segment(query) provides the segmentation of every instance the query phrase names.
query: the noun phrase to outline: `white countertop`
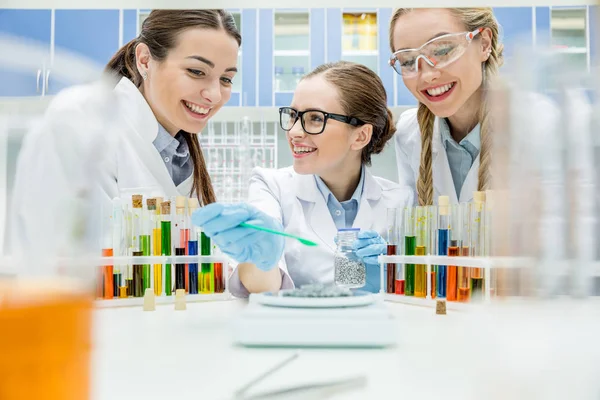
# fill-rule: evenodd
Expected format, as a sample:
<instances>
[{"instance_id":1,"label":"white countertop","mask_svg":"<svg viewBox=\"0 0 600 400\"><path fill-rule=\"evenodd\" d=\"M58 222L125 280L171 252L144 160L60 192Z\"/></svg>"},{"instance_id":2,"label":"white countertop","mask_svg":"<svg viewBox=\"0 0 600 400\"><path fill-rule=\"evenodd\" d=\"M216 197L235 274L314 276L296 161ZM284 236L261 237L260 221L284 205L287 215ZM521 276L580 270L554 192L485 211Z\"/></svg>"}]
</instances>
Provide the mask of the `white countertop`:
<instances>
[{"instance_id":1,"label":"white countertop","mask_svg":"<svg viewBox=\"0 0 600 400\"><path fill-rule=\"evenodd\" d=\"M582 303L518 305L519 313L510 313L504 308L484 309L472 312L449 311L447 316L435 315L435 309L386 302L399 327L398 346L386 349L302 349L300 357L255 387L251 392L365 374L369 377L367 386L360 390L339 393L334 399L378 399L383 397L426 399L472 399L563 398L584 399L585 395L600 394L599 372L600 348L596 343L600 333L600 309L597 302ZM229 323L247 305L245 300L199 303L187 303L187 311L175 311L172 305L158 306L155 312L143 312L141 307L99 309L95 311L92 391L94 400L141 399L163 399L181 395L202 399L226 399L239 387L293 353L294 349L245 348L233 345Z\"/></svg>"}]
</instances>

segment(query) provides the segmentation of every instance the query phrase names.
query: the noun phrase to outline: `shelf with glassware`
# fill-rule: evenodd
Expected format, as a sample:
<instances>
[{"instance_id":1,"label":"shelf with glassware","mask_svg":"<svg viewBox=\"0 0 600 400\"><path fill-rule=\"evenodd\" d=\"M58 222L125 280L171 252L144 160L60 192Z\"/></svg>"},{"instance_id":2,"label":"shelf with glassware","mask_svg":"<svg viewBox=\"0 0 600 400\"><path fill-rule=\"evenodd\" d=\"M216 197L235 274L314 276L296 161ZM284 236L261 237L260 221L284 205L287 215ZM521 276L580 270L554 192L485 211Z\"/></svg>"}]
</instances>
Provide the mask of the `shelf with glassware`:
<instances>
[{"instance_id":1,"label":"shelf with glassware","mask_svg":"<svg viewBox=\"0 0 600 400\"><path fill-rule=\"evenodd\" d=\"M292 93L303 76L310 71L311 54L310 49L310 15L308 10L275 10L273 16L274 23L273 36L273 102L277 105L288 105L291 100Z\"/></svg>"},{"instance_id":2,"label":"shelf with glassware","mask_svg":"<svg viewBox=\"0 0 600 400\"><path fill-rule=\"evenodd\" d=\"M377 12L344 12L342 15L343 28L342 33L342 50L341 59L354 62L365 65L374 71L379 73L378 62L378 57L379 53L378 48L378 16Z\"/></svg>"},{"instance_id":3,"label":"shelf with glassware","mask_svg":"<svg viewBox=\"0 0 600 400\"><path fill-rule=\"evenodd\" d=\"M588 33L589 17L588 8L584 6L582 7L559 8L555 7L551 8L550 13L551 40L552 48L557 54L561 63L586 71L589 67L589 44Z\"/></svg>"}]
</instances>

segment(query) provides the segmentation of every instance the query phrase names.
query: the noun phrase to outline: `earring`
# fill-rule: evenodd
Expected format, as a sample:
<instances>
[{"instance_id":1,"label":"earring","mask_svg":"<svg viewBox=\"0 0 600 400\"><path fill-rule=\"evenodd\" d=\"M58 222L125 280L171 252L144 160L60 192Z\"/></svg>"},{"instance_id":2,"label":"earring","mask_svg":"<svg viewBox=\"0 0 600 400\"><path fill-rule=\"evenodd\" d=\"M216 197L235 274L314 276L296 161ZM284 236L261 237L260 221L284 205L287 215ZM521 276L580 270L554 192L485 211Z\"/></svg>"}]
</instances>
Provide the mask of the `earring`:
<instances>
[{"instance_id":1,"label":"earring","mask_svg":"<svg viewBox=\"0 0 600 400\"><path fill-rule=\"evenodd\" d=\"M147 80L148 76L147 77L147 72L143 71L145 72L141 72L143 73L141 74L144 81Z\"/></svg>"}]
</instances>

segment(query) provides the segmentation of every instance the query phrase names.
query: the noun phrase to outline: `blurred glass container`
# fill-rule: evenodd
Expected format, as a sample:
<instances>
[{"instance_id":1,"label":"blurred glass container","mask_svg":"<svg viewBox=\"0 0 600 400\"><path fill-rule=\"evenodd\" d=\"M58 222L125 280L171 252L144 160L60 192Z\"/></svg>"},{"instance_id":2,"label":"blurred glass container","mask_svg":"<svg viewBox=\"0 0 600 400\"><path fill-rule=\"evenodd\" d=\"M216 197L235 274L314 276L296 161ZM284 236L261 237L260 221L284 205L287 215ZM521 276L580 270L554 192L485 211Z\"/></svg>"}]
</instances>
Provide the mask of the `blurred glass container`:
<instances>
[{"instance_id":1,"label":"blurred glass container","mask_svg":"<svg viewBox=\"0 0 600 400\"><path fill-rule=\"evenodd\" d=\"M277 66L274 68L275 82L275 91L277 92L285 90L284 80L283 75L284 71L282 67Z\"/></svg>"},{"instance_id":2,"label":"blurred glass container","mask_svg":"<svg viewBox=\"0 0 600 400\"><path fill-rule=\"evenodd\" d=\"M70 279L52 280L40 280L7 278L0 281L0 353L0 400L33 399L58 400L84 400L90 398L90 372L92 301L90 291Z\"/></svg>"}]
</instances>

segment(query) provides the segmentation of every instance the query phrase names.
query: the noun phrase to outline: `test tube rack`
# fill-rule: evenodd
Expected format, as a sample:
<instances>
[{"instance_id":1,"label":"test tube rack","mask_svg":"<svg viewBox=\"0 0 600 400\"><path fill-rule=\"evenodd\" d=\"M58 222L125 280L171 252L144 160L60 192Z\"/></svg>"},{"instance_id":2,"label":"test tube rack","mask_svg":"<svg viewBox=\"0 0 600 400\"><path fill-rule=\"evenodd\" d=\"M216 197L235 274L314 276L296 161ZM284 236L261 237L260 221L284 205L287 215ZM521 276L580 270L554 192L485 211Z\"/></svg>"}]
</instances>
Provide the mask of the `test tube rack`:
<instances>
[{"instance_id":1,"label":"test tube rack","mask_svg":"<svg viewBox=\"0 0 600 400\"><path fill-rule=\"evenodd\" d=\"M203 149L208 169L218 201L228 203L245 201L247 196L248 183L253 167L277 168L277 144L278 122L270 121L261 115L229 115L227 119L210 121L205 129L199 137L200 143Z\"/></svg>"},{"instance_id":2,"label":"test tube rack","mask_svg":"<svg viewBox=\"0 0 600 400\"><path fill-rule=\"evenodd\" d=\"M436 303L436 299L431 297L431 289L432 283L430 279L433 265L449 265L459 267L480 268L484 270L484 276L485 282L490 282L491 278L491 273L494 268L511 269L518 269L530 265L536 261L532 258L522 257L472 257L450 256L438 256L432 255L424 256L402 255L382 255L377 258L380 265L380 282L381 286L380 293L385 301L395 302L428 307L435 308ZM427 286L426 297L417 297L386 293L384 284L385 276L384 268L386 264L406 264L425 265L427 273ZM447 308L453 310L467 310L482 305L488 304L492 301L491 285L485 284L483 301L463 303L459 302L447 302ZM598 265L596 275L600 275L600 265Z\"/></svg>"},{"instance_id":3,"label":"test tube rack","mask_svg":"<svg viewBox=\"0 0 600 400\"><path fill-rule=\"evenodd\" d=\"M226 301L233 298L229 290L227 283L227 275L226 267L229 261L225 256L193 256L187 255L185 256L130 256L108 257L98 257L93 260L87 260L95 265L101 265L101 267L119 265L149 265L150 269L150 275L153 276L153 269L155 265L160 265L171 264L169 265L184 264L221 263L223 266L223 280L222 284L224 289L222 293L207 293L191 294L186 292L185 298L186 302ZM95 302L96 306L100 308L142 306L144 302L144 297L129 297L122 298L116 297L111 299L97 298ZM162 294L155 297L156 304L175 304L175 291L173 290L171 295ZM150 280L150 288L154 290L154 281Z\"/></svg>"}]
</instances>

